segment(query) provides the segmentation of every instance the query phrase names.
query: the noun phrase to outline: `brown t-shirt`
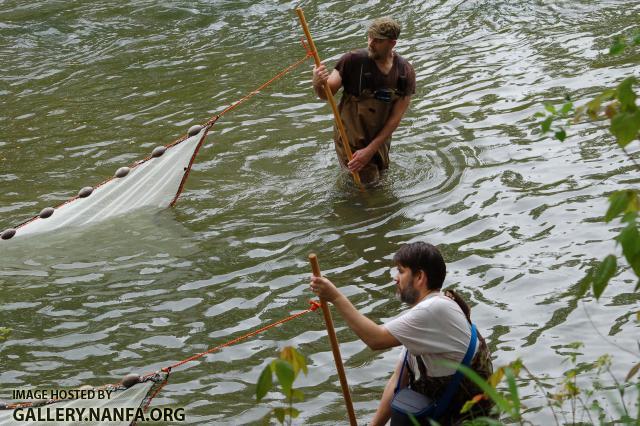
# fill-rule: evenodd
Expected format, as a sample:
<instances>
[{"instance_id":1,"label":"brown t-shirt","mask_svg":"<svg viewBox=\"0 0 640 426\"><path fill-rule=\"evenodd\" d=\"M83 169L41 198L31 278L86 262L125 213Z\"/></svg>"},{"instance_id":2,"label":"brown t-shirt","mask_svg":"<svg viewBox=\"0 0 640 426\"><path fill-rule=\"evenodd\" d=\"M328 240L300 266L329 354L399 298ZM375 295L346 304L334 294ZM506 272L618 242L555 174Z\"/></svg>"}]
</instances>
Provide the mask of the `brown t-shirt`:
<instances>
[{"instance_id":1,"label":"brown t-shirt","mask_svg":"<svg viewBox=\"0 0 640 426\"><path fill-rule=\"evenodd\" d=\"M394 52L393 66L387 75L383 74L378 67L373 59L369 58L367 49L361 49L346 53L339 60L335 67L340 74L345 93L355 96L359 96L363 91L368 90L374 93L379 90L395 90L399 96L409 96L414 94L416 86L414 69L408 61Z\"/></svg>"}]
</instances>

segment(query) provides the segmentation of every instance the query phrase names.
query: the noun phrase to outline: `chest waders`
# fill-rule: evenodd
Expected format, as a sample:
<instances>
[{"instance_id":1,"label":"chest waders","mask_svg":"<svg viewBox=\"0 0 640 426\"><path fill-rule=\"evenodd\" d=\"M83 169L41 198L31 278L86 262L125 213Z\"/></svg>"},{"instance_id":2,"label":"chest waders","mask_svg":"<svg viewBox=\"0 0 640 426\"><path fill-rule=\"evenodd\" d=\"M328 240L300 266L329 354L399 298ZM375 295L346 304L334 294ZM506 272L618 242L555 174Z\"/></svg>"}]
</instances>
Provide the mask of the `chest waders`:
<instances>
[{"instance_id":1,"label":"chest waders","mask_svg":"<svg viewBox=\"0 0 640 426\"><path fill-rule=\"evenodd\" d=\"M365 88L359 96L344 93L338 107L342 119L344 123L352 152L365 148L384 126L388 119L394 104L400 97L395 90L379 90L374 92ZM380 172L389 167L389 154L391 139L389 136L384 142L370 161L359 173L363 182L372 182L380 178ZM345 169L348 162L346 154L343 148L341 139L336 127L334 125L334 144L341 166Z\"/></svg>"},{"instance_id":2,"label":"chest waders","mask_svg":"<svg viewBox=\"0 0 640 426\"><path fill-rule=\"evenodd\" d=\"M460 382L458 391L451 400L448 408L437 420L441 426L461 424L465 420L481 417L492 417L491 410L494 401L484 399L475 404L467 413L460 414L461 409L465 403L476 395L483 393L481 389L465 376ZM444 392L454 376L428 377L427 369L421 357L416 358L421 377L416 379L414 372L409 369L410 387L416 391L434 400L438 399ZM493 373L493 369L490 352L483 337L478 334L478 350L471 362L471 368L480 376L486 380Z\"/></svg>"}]
</instances>

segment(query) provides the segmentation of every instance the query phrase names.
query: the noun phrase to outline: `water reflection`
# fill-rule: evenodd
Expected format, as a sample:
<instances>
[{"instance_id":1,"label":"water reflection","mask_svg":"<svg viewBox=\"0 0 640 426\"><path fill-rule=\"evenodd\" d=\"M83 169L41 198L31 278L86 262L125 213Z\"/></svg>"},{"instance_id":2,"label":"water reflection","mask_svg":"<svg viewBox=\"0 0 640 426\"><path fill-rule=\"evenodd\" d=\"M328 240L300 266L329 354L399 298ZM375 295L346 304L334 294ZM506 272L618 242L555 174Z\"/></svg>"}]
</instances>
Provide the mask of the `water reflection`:
<instances>
[{"instance_id":1,"label":"water reflection","mask_svg":"<svg viewBox=\"0 0 640 426\"><path fill-rule=\"evenodd\" d=\"M609 35L635 26L635 3L532 4L404 1L386 4L306 1L302 3L324 59L361 45L368 18L391 13L406 25L397 49L415 65L419 89L392 143L391 167L377 186L362 194L338 168L331 140L331 111L311 94L309 69L301 69L258 96L254 102L217 123L195 166L182 200L174 210L129 216L99 227L1 245L0 268L2 326L14 328L12 339L1 347L0 388L107 383L129 371L147 371L188 356L307 306L308 252L317 252L323 272L342 285L358 308L380 323L402 311L388 275L392 255L403 241L426 240L439 245L449 264L447 282L465 295L499 365L521 355L534 371L560 375L563 345L574 340L585 340L587 356L616 351L592 329L627 347L636 327L628 314L638 301L629 293L629 273L622 270L601 302L573 303L574 287L598 256L615 250L612 229L602 222L606 194L633 178L632 170L608 143L605 129L579 125L563 145L547 139L532 117L543 101L562 102L568 94L577 104L636 70L632 57L613 62L605 55ZM1 3L0 56L7 72L2 75L0 122L0 230L33 215L33 206L64 201L73 189L111 174L115 164L141 157L154 146L174 140L188 124L206 119L303 54L292 4L267 2L125 3L115 7L109 4ZM344 411L321 319L312 316L279 328L175 373L156 403L186 406L189 423L252 423L267 411L250 398L258 373L283 343L294 343L309 357L312 368L300 384L307 395L301 422L317 424L344 423ZM396 352L371 352L337 319L336 324L359 418L369 418L396 359ZM528 387L523 396L532 408L539 404ZM623 352L615 358L622 366L635 360Z\"/></svg>"}]
</instances>

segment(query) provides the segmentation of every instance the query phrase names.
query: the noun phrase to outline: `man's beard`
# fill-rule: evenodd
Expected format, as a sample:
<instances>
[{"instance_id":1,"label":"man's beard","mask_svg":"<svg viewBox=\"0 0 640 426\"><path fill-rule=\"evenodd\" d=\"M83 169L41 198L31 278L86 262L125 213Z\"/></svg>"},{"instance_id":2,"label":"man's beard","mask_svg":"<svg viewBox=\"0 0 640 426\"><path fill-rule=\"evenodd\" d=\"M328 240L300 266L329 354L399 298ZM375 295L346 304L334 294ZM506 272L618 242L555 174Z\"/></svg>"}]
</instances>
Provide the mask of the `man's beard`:
<instances>
[{"instance_id":1,"label":"man's beard","mask_svg":"<svg viewBox=\"0 0 640 426\"><path fill-rule=\"evenodd\" d=\"M398 288L396 292L396 296L400 301L412 306L417 302L419 296L419 292L414 287L412 282L410 282L407 287L401 290Z\"/></svg>"},{"instance_id":2,"label":"man's beard","mask_svg":"<svg viewBox=\"0 0 640 426\"><path fill-rule=\"evenodd\" d=\"M372 49L368 49L368 55L370 59L377 60L381 59L382 56L381 56L380 52L373 51Z\"/></svg>"}]
</instances>

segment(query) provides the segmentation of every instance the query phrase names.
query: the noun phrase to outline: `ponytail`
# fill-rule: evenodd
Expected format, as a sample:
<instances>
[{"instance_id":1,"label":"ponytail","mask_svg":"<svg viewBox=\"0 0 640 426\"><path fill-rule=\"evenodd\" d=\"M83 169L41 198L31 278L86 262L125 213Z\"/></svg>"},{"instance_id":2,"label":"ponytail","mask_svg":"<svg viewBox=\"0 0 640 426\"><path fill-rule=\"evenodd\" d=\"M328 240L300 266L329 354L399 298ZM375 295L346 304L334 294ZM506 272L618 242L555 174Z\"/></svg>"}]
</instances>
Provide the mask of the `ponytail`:
<instances>
[{"instance_id":1,"label":"ponytail","mask_svg":"<svg viewBox=\"0 0 640 426\"><path fill-rule=\"evenodd\" d=\"M463 312L470 325L471 323L471 317L470 319L471 310L469 306L460 295L457 294L454 290L450 289L444 290L444 295L448 297L456 302Z\"/></svg>"}]
</instances>

